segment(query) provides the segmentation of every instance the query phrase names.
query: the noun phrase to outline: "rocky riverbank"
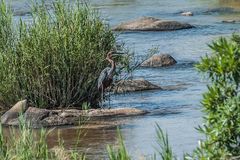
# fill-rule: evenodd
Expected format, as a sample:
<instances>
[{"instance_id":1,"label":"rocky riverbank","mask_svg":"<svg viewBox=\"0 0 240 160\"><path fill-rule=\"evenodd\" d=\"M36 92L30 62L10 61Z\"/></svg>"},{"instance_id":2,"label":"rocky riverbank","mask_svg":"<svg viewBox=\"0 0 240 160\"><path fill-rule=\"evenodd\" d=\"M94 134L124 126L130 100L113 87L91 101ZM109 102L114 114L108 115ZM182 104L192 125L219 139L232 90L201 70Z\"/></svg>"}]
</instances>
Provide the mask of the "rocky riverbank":
<instances>
[{"instance_id":1,"label":"rocky riverbank","mask_svg":"<svg viewBox=\"0 0 240 160\"><path fill-rule=\"evenodd\" d=\"M53 110L36 108L27 106L26 100L24 100L19 102L4 114L2 115L1 120L1 124L8 126L19 126L19 116L22 115L25 123L29 123L31 127L35 128L48 127L71 125L87 124L86 128L93 128L112 127L120 124L124 121L114 121L111 119L115 119L125 117L138 116L143 115L147 113L147 111L141 110L134 108L126 108L104 109L91 109L87 110L69 109L57 109Z\"/></svg>"}]
</instances>

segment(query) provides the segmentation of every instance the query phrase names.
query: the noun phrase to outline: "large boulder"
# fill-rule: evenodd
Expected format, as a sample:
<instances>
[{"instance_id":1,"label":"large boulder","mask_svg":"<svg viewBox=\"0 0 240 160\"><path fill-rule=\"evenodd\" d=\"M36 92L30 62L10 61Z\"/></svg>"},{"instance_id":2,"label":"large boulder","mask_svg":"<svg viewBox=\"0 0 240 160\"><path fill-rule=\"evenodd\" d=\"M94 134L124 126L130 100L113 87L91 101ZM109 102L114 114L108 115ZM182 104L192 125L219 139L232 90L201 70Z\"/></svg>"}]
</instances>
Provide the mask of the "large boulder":
<instances>
[{"instance_id":1,"label":"large boulder","mask_svg":"<svg viewBox=\"0 0 240 160\"><path fill-rule=\"evenodd\" d=\"M27 100L24 100L17 102L13 107L1 116L1 123L3 124L7 124L12 122L10 121L14 121L13 120L18 118L20 114L23 114L27 108L28 107L27 102Z\"/></svg>"},{"instance_id":2,"label":"large boulder","mask_svg":"<svg viewBox=\"0 0 240 160\"><path fill-rule=\"evenodd\" d=\"M113 28L114 31L168 31L192 28L195 27L187 23L183 23L171 20L163 20L151 17L144 17L139 19L123 23Z\"/></svg>"},{"instance_id":3,"label":"large boulder","mask_svg":"<svg viewBox=\"0 0 240 160\"><path fill-rule=\"evenodd\" d=\"M137 91L152 90L157 89L161 89L161 87L153 84L148 81L147 81L143 79L136 79L134 80L122 80L115 84L115 86L113 88L113 92L116 93L132 92Z\"/></svg>"},{"instance_id":4,"label":"large boulder","mask_svg":"<svg viewBox=\"0 0 240 160\"><path fill-rule=\"evenodd\" d=\"M171 55L165 54L156 54L154 55L145 61L140 65L143 67L164 67L173 65L177 63L177 62Z\"/></svg>"},{"instance_id":5,"label":"large boulder","mask_svg":"<svg viewBox=\"0 0 240 160\"><path fill-rule=\"evenodd\" d=\"M133 108L126 108L104 109L98 109L82 110L72 109L58 110L54 110L42 109L33 107L29 107L22 116L25 118L25 122L29 123L31 128L51 127L55 126L70 125L77 125L83 121L85 122L86 121L88 125L86 126L85 124L85 128L94 128L110 127L118 125L119 123L114 122L110 119L114 118L114 119L122 117L143 115L147 113L147 111L145 111ZM20 124L18 118L14 117L11 121L7 121L4 125L12 125L16 126ZM110 121L112 123L106 123Z\"/></svg>"}]
</instances>

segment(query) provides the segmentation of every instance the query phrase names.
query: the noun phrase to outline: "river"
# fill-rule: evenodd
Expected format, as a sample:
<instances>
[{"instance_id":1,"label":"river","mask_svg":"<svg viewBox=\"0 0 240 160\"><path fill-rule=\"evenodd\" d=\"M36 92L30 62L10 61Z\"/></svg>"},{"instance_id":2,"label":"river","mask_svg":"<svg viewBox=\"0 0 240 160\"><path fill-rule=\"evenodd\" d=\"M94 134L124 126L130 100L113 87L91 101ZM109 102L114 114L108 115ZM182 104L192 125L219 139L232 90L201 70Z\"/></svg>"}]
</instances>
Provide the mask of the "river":
<instances>
[{"instance_id":1,"label":"river","mask_svg":"<svg viewBox=\"0 0 240 160\"><path fill-rule=\"evenodd\" d=\"M176 20L189 23L197 27L192 29L167 32L129 32L119 34L117 40L125 43L127 47L137 55L146 55L149 49L155 47L159 47L159 53L167 53L172 55L179 63L175 66L164 68L139 68L133 74L134 78L143 78L155 84L162 86L169 86L175 89L167 90L157 90L124 94L112 95L110 103L111 107L134 107L150 111L149 115L127 119L125 125L120 126L127 147L131 156L135 159L139 159L142 157L148 157L155 152L154 147L157 147L156 141L155 124L157 123L168 133L170 142L176 155L181 159L183 154L187 152L191 153L193 149L197 147L199 139L205 138L198 133L195 128L202 123L201 103L202 94L206 89L206 82L193 66L200 60L200 57L211 53L207 44L221 36L228 36L235 32L239 32L240 27L240 23L222 23L223 20L240 20L240 1L236 0L168 0L89 0L93 7L99 10L103 18L113 26L123 22L144 16L151 16L164 19ZM117 144L116 128L112 129L88 130L77 146L75 145L79 127L66 127L55 129L49 137L48 142L51 147L57 144L58 134L64 139L65 145L68 149L76 149L87 153L90 159L97 159L106 158L106 145L110 144L113 145ZM24 0L11 0L16 20L20 17L27 20L29 16L28 6ZM195 16L187 17L179 15L183 11L192 11Z\"/></svg>"}]
</instances>

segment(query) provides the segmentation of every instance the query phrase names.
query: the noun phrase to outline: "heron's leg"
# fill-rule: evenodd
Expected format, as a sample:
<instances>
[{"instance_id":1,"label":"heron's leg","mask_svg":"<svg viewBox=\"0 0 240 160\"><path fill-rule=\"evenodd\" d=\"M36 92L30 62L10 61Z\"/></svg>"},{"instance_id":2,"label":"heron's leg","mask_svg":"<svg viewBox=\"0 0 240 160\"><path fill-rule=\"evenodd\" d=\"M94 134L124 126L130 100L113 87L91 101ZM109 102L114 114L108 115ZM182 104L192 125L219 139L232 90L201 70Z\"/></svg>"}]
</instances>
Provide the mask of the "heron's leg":
<instances>
[{"instance_id":1,"label":"heron's leg","mask_svg":"<svg viewBox=\"0 0 240 160\"><path fill-rule=\"evenodd\" d=\"M103 86L102 84L101 91L102 89L101 98L101 108L103 108L103 97L104 95Z\"/></svg>"},{"instance_id":2,"label":"heron's leg","mask_svg":"<svg viewBox=\"0 0 240 160\"><path fill-rule=\"evenodd\" d=\"M110 103L110 95L111 97L110 92L108 92L108 102L109 100L108 108L110 109L111 108ZM110 89L111 91L111 86Z\"/></svg>"}]
</instances>

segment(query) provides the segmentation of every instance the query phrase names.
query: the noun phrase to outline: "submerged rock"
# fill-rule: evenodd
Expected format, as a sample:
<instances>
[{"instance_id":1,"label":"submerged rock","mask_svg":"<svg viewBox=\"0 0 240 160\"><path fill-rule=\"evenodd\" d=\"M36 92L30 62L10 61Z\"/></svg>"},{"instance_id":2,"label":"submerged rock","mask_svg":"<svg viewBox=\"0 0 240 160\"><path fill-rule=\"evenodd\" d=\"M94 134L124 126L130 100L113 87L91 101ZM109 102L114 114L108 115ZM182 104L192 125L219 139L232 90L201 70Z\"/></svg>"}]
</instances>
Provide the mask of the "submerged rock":
<instances>
[{"instance_id":1,"label":"submerged rock","mask_svg":"<svg viewBox=\"0 0 240 160\"><path fill-rule=\"evenodd\" d=\"M226 14L233 13L237 13L239 12L234 9L235 8L227 7L220 7L218 8L210 8L206 11L202 12L205 14L215 14L213 13L217 14L215 13L220 14Z\"/></svg>"},{"instance_id":2,"label":"submerged rock","mask_svg":"<svg viewBox=\"0 0 240 160\"><path fill-rule=\"evenodd\" d=\"M223 20L222 23L240 23L240 20Z\"/></svg>"},{"instance_id":3,"label":"submerged rock","mask_svg":"<svg viewBox=\"0 0 240 160\"><path fill-rule=\"evenodd\" d=\"M163 20L151 17L144 17L139 19L123 23L122 23L114 28L112 29L115 31L170 31L172 30L187 29L195 27L187 23L183 23L171 20Z\"/></svg>"},{"instance_id":4,"label":"submerged rock","mask_svg":"<svg viewBox=\"0 0 240 160\"><path fill-rule=\"evenodd\" d=\"M27 108L28 107L27 104L27 100L24 100L17 102L14 106L1 116L1 122L2 124L6 124L11 123L11 121L18 118L20 114L23 114Z\"/></svg>"},{"instance_id":5,"label":"submerged rock","mask_svg":"<svg viewBox=\"0 0 240 160\"><path fill-rule=\"evenodd\" d=\"M189 11L187 12L182 12L181 15L184 16L193 16L193 13Z\"/></svg>"},{"instance_id":6,"label":"submerged rock","mask_svg":"<svg viewBox=\"0 0 240 160\"><path fill-rule=\"evenodd\" d=\"M143 79L136 79L134 80L122 80L120 81L114 86L113 91L115 93L119 93L130 92L139 91L150 90L157 89L161 89L161 87L153 84L148 81L147 81Z\"/></svg>"},{"instance_id":7,"label":"submerged rock","mask_svg":"<svg viewBox=\"0 0 240 160\"><path fill-rule=\"evenodd\" d=\"M94 127L92 128L102 127L106 127L114 126L117 124L115 123L103 123L108 121L109 119L114 117L115 118L131 116L136 116L146 114L147 112L145 111L133 108L128 108L106 109L100 109L80 110L74 109L58 110L54 110L42 109L33 107L29 107L23 115L24 119L25 117L25 122L29 123L31 128L32 127L34 128L49 127L67 125L76 125L80 123L89 119L91 123L92 123ZM18 118L14 117L11 121L7 121L1 124L8 125L19 125L19 123ZM105 121L101 123L96 123L100 120ZM90 126L88 122L89 127L90 129L92 125L91 125ZM85 128L89 128L87 127L85 126Z\"/></svg>"},{"instance_id":8,"label":"submerged rock","mask_svg":"<svg viewBox=\"0 0 240 160\"><path fill-rule=\"evenodd\" d=\"M154 55L145 61L140 65L143 67L164 67L173 65L177 63L177 62L171 55L165 54L156 54Z\"/></svg>"}]
</instances>

